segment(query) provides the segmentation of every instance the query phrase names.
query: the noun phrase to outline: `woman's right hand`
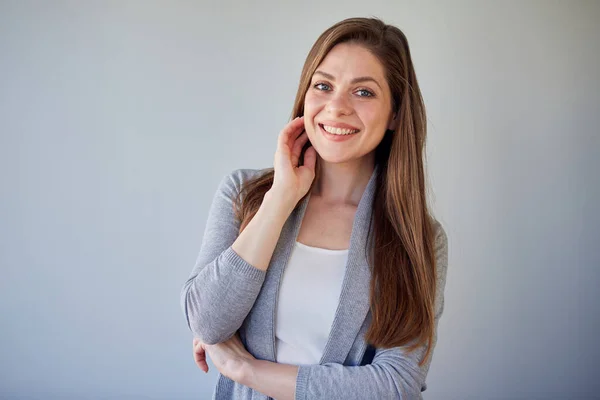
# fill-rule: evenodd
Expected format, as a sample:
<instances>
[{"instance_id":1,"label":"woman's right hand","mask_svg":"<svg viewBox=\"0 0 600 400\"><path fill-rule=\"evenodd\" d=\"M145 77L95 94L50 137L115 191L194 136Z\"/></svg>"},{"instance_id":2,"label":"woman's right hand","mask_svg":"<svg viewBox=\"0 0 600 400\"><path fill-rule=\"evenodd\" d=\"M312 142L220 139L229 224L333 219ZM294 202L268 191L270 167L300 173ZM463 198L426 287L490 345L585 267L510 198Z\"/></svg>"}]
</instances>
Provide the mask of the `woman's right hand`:
<instances>
[{"instance_id":1,"label":"woman's right hand","mask_svg":"<svg viewBox=\"0 0 600 400\"><path fill-rule=\"evenodd\" d=\"M315 177L316 151L312 145L306 149L304 156L304 161L302 166L298 166L301 150L308 140L308 136L304 128L304 116L296 118L288 123L279 134L277 149L274 160L274 180L273 185L270 191L276 194L276 197L282 196L294 202L294 205L307 193Z\"/></svg>"}]
</instances>

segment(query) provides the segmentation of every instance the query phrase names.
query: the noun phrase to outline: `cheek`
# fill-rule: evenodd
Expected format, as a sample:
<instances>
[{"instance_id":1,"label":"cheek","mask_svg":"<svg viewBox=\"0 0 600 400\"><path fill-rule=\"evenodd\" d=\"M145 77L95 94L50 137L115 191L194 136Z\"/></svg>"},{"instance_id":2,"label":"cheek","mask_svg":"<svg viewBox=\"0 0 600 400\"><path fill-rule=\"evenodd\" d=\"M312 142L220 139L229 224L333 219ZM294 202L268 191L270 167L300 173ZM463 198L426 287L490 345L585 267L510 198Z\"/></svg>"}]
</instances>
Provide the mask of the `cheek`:
<instances>
[{"instance_id":1,"label":"cheek","mask_svg":"<svg viewBox=\"0 0 600 400\"><path fill-rule=\"evenodd\" d=\"M321 93L315 90L309 90L305 96L305 108L309 107L315 110L319 110L323 108L328 100L328 96L324 93Z\"/></svg>"},{"instance_id":2,"label":"cheek","mask_svg":"<svg viewBox=\"0 0 600 400\"><path fill-rule=\"evenodd\" d=\"M310 92L309 91L305 97L304 106L305 111L305 115L309 114L314 116L316 114L318 107L319 100L315 96L310 94Z\"/></svg>"},{"instance_id":3,"label":"cheek","mask_svg":"<svg viewBox=\"0 0 600 400\"><path fill-rule=\"evenodd\" d=\"M362 104L364 105L359 105L355 108L357 113L362 121L366 127L373 129L378 129L382 127L387 127L387 121L388 113L381 105L369 104Z\"/></svg>"},{"instance_id":4,"label":"cheek","mask_svg":"<svg viewBox=\"0 0 600 400\"><path fill-rule=\"evenodd\" d=\"M305 126L308 132L310 133L314 132L314 119L319 112L322 108L322 100L308 92L305 98L304 104L304 108Z\"/></svg>"}]
</instances>

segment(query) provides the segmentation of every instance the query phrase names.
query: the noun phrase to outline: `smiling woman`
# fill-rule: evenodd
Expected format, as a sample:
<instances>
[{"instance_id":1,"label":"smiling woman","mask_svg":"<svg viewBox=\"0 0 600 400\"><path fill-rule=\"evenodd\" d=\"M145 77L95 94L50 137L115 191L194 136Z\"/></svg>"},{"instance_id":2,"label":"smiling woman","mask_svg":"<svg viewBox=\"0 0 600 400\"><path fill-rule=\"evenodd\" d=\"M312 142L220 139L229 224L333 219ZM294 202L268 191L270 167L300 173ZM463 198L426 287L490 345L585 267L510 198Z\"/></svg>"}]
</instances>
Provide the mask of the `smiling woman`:
<instances>
[{"instance_id":1,"label":"smiling woman","mask_svg":"<svg viewBox=\"0 0 600 400\"><path fill-rule=\"evenodd\" d=\"M361 45L350 42L338 44L329 52L313 75L310 87L305 96L304 105L305 128L309 139L319 155L330 162L342 163L354 159L360 159L369 153L369 157L374 158L373 151L382 140L387 129L393 129L395 121L393 117L391 95L389 87L386 82L384 68L371 51ZM330 142L344 142L344 146L330 144Z\"/></svg>"},{"instance_id":2,"label":"smiling woman","mask_svg":"<svg viewBox=\"0 0 600 400\"><path fill-rule=\"evenodd\" d=\"M351 18L330 27L318 38L305 61L291 120L279 134L273 168L236 170L225 176L214 196L197 262L181 293L182 308L193 335L194 356L200 369L207 371L207 353L220 373L214 399L420 399L437 339L437 325L442 313L447 264L447 242L445 231L428 210L423 160L426 131L425 111L405 35L398 29L377 19Z\"/></svg>"}]
</instances>

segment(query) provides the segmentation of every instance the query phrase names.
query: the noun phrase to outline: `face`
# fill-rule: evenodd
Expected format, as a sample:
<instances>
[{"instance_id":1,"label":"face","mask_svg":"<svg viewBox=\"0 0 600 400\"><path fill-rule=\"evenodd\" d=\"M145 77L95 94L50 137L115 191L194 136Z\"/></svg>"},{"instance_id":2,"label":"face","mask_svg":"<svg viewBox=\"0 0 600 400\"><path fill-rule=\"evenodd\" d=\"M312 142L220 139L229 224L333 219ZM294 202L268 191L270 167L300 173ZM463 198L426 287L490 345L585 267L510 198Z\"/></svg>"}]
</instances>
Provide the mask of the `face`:
<instances>
[{"instance_id":1,"label":"face","mask_svg":"<svg viewBox=\"0 0 600 400\"><path fill-rule=\"evenodd\" d=\"M321 158L326 162L337 163L347 162L369 157L383 138L386 130L394 128L391 103L391 93L385 77L385 71L379 60L365 48L356 44L341 43L332 48L314 73L306 95L304 108L305 128L311 143Z\"/></svg>"}]
</instances>

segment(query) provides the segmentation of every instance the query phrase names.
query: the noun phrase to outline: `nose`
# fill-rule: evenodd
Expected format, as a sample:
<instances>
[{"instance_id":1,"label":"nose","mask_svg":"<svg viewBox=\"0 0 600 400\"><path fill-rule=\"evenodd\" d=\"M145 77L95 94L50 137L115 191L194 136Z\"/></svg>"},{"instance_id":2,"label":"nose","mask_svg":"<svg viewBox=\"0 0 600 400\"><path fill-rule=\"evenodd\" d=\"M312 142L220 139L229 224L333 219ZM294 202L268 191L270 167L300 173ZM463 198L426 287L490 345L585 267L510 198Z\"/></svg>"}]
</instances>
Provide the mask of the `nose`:
<instances>
[{"instance_id":1,"label":"nose","mask_svg":"<svg viewBox=\"0 0 600 400\"><path fill-rule=\"evenodd\" d=\"M330 113L335 116L348 115L352 114L353 110L352 106L346 94L340 92L332 94L326 106L326 110Z\"/></svg>"}]
</instances>

